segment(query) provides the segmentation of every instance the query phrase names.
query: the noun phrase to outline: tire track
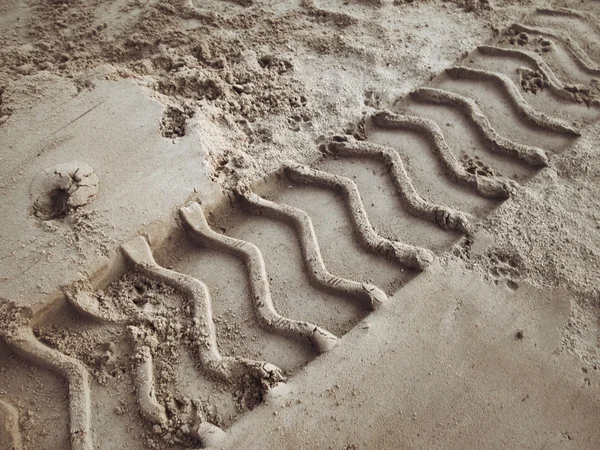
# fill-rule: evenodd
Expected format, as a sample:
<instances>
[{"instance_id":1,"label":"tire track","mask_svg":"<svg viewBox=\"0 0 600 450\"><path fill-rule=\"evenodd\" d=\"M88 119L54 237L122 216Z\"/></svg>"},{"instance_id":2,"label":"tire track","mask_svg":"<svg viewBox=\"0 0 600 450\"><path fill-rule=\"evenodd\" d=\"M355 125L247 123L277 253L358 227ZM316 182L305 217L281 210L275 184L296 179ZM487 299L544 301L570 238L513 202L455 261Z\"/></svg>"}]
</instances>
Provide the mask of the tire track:
<instances>
[{"instance_id":1,"label":"tire track","mask_svg":"<svg viewBox=\"0 0 600 450\"><path fill-rule=\"evenodd\" d=\"M436 224L444 230L455 230L466 233L471 229L470 220L466 214L452 209L443 205L434 204L423 199L417 192L398 152L392 148L364 141L358 141L351 137L338 137L330 140L324 146L326 151L336 156L368 157L380 160L391 167L390 173L397 191L409 213L416 217L423 218Z\"/></svg>"},{"instance_id":2,"label":"tire track","mask_svg":"<svg viewBox=\"0 0 600 450\"><path fill-rule=\"evenodd\" d=\"M450 149L438 124L431 120L420 117L396 114L389 111L378 111L370 117L376 125L380 127L395 130L406 130L418 133L428 139L433 147L436 156L444 165L448 174L456 181L471 187L480 195L484 197L506 199L516 187L512 181L496 177L483 176L467 172L463 165L458 161Z\"/></svg>"},{"instance_id":3,"label":"tire track","mask_svg":"<svg viewBox=\"0 0 600 450\"><path fill-rule=\"evenodd\" d=\"M325 267L310 217L304 212L299 209L273 203L259 197L255 194L239 192L238 196L242 201L245 208L251 212L262 214L290 222L294 227L298 235L305 265L310 278L316 285L325 290L339 295L355 297L366 303L373 310L387 300L387 295L380 289L373 285L345 279L331 274ZM251 287L254 296L262 298L270 297L270 292L266 276L266 268L262 254L256 246L251 243L217 233L210 228L203 211L198 203L193 203L180 210L186 224L193 236L205 245L230 253L244 260L248 268Z\"/></svg>"},{"instance_id":4,"label":"tire track","mask_svg":"<svg viewBox=\"0 0 600 450\"><path fill-rule=\"evenodd\" d=\"M209 289L201 280L158 264L146 239L139 236L121 247L129 269L173 288L189 301L195 353L202 369L212 377L233 385L249 377L261 385L261 397L285 380L284 372L269 362L222 355L219 349ZM283 317L275 308L271 294L271 284L261 249L248 241L231 237L212 229L201 206L194 202L178 210L186 237L204 247L235 256L244 262L254 313L266 331L291 338L324 354L339 342L336 336L315 324ZM388 300L385 292L374 284L340 277L329 272L323 259L311 217L302 209L286 204L274 185L274 201L261 197L257 188L242 187L236 193L237 201L229 205L233 209L240 207L254 214L265 216L292 225L300 246L303 268L310 282L320 290L357 300L373 311ZM131 343L137 406L146 422L162 427L171 420L171 413L157 392L156 356L151 329L152 320L148 312L136 307L121 311L99 302L89 290L74 286L65 293L68 301L78 313L97 322L127 327ZM409 171L423 162L410 160L393 147L344 136L334 136L321 145L322 158L339 157L376 160L386 166L397 195L408 214L435 224L440 228L469 234L475 224L471 215L426 199L427 188L416 189ZM430 250L383 237L372 227L358 186L352 179L293 162L282 165L287 178L298 185L325 188L341 197L352 226L354 239L368 252L384 256L417 270L425 270L435 258ZM0 335L16 353L34 365L45 367L66 378L69 390L70 435L73 449L92 450L90 391L87 370L81 362L46 346L35 337L29 322L16 320L8 330L0 330ZM473 170L455 156L454 151L468 152L455 144L463 142L460 137L449 145L437 117L436 121L415 115L378 111L371 116L371 122L380 129L410 131L427 143L453 183L465 185L481 197L507 199L518 186L512 179L496 176L494 171ZM534 167L550 165L546 149L500 135L493 111L487 116L472 97L433 87L422 87L412 91L405 100L455 108L467 118L468 125L481 137L488 150ZM517 83L506 73L457 65L444 71L447 78L474 84L491 83L499 88L518 120L570 137L579 137L579 130L565 121L548 115L545 106L536 109L527 102ZM476 47L474 51L485 57L512 58L540 73L547 88L557 99L597 106L600 101L559 72L544 54L502 46L502 41ZM565 31L514 23L508 30L508 34L528 33L557 41L570 57L568 63L592 77L600 76L600 69L571 35ZM186 433L206 446L217 446L226 432L203 416L198 421L189 420ZM18 412L0 400L0 415L17 449L19 444ZM538 9L535 14L572 18L590 23L583 14L569 10ZM440 183L435 172L426 183ZM309 191L301 189L299 194L308 197ZM275 176L265 183L272 187ZM471 195L463 189L460 195ZM294 295L289 289L283 295Z\"/></svg>"},{"instance_id":5,"label":"tire track","mask_svg":"<svg viewBox=\"0 0 600 450\"><path fill-rule=\"evenodd\" d=\"M271 331L285 336L291 337L310 344L320 353L324 353L334 347L337 339L333 334L318 326L307 322L294 320L283 317L276 311L271 296L266 268L262 254L258 248L251 243L220 235L210 230L199 204L193 204L179 210L188 227L193 231L193 236L200 239L204 242L242 258L247 265L249 274L255 311L262 324Z\"/></svg>"},{"instance_id":6,"label":"tire track","mask_svg":"<svg viewBox=\"0 0 600 450\"><path fill-rule=\"evenodd\" d=\"M491 150L522 160L533 166L548 166L548 157L546 153L543 149L518 143L503 137L493 128L489 120L473 99L452 92L434 88L418 88L410 94L412 98L418 101L429 102L435 104L452 106L463 112L470 120L479 133L489 145Z\"/></svg>"},{"instance_id":7,"label":"tire track","mask_svg":"<svg viewBox=\"0 0 600 450\"><path fill-rule=\"evenodd\" d=\"M584 88L571 85L567 86L561 82L550 67L540 56L535 53L514 49L488 45L477 47L477 51L483 55L488 56L513 58L521 60L534 67L533 71L541 75L543 80L544 85L540 89L548 88L553 96L568 101L578 103L585 103L587 106L600 107L600 100L590 96L589 92L585 92Z\"/></svg>"},{"instance_id":8,"label":"tire track","mask_svg":"<svg viewBox=\"0 0 600 450\"><path fill-rule=\"evenodd\" d=\"M517 23L508 28L508 32L514 34L525 33L542 36L548 38L558 41L564 45L573 62L583 71L592 76L596 76L600 75L600 69L591 59L587 54L571 36L563 30L554 30L549 28L539 27Z\"/></svg>"},{"instance_id":9,"label":"tire track","mask_svg":"<svg viewBox=\"0 0 600 450\"><path fill-rule=\"evenodd\" d=\"M394 259L400 263L416 270L424 270L430 265L434 257L429 250L390 240L379 236L372 227L368 218L357 187L352 180L325 172L320 171L298 164L290 162L285 164L284 169L289 178L293 181L304 184L329 188L341 194L346 202L357 237L366 249Z\"/></svg>"},{"instance_id":10,"label":"tire track","mask_svg":"<svg viewBox=\"0 0 600 450\"><path fill-rule=\"evenodd\" d=\"M574 136L580 136L579 131L562 120L548 116L533 109L526 101L521 93L509 77L503 74L461 66L457 66L446 69L446 73L453 79L465 79L473 81L477 81L490 82L501 88L505 93L512 105L521 117L542 128L564 134Z\"/></svg>"},{"instance_id":11,"label":"tire track","mask_svg":"<svg viewBox=\"0 0 600 450\"><path fill-rule=\"evenodd\" d=\"M316 284L325 290L338 294L344 294L358 298L367 303L371 310L375 310L383 303L387 301L387 295L380 289L374 285L345 279L331 274L327 269L322 258L319 246L310 216L302 210L290 206L269 201L253 193L240 192L238 196L243 203L245 209L253 213L258 214L291 223L294 227L298 235L304 260L309 278Z\"/></svg>"}]
</instances>

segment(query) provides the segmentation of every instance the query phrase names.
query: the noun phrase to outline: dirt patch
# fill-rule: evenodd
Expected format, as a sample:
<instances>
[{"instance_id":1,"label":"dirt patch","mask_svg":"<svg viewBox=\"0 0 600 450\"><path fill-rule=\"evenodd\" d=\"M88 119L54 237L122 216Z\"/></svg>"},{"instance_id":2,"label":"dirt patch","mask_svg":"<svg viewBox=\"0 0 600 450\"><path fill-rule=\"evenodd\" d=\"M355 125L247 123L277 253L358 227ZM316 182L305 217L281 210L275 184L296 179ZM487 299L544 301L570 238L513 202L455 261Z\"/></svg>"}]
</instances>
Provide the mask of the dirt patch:
<instances>
[{"instance_id":1,"label":"dirt patch","mask_svg":"<svg viewBox=\"0 0 600 450\"><path fill-rule=\"evenodd\" d=\"M292 141L294 149L284 149L288 156L312 154L312 141L332 126L337 133L360 117L360 107L346 113L323 91L316 68L306 67L313 55L334 56L347 60L349 66L375 63L390 67L412 66L419 55L406 45L401 54L393 48L397 42L414 42L414 33L387 29L370 14L380 10L390 19L405 12L399 6L377 1L361 1L328 5L313 1L306 1L276 9L248 1L232 2L213 1L208 4L177 0L158 2L111 2L102 5L79 0L56 2L33 1L30 17L24 19L28 28L25 36L6 35L6 44L0 51L0 78L7 81L46 70L71 79L80 91L94 86L86 72L103 64L110 64L115 68L108 78L134 78L149 89L168 109L158 129L166 138L180 137L185 134L184 118L177 111L183 111L185 116L202 116L216 125L232 144L229 148L211 147L214 175L227 189L253 180L276 166L284 141ZM235 175L220 172L219 163L234 148L242 159L256 159L260 164L236 168ZM487 11L487 2L427 2L423 3L464 10ZM367 48L358 41L365 35L369 41L386 43L376 48ZM0 120L7 120L7 112L0 110Z\"/></svg>"}]
</instances>

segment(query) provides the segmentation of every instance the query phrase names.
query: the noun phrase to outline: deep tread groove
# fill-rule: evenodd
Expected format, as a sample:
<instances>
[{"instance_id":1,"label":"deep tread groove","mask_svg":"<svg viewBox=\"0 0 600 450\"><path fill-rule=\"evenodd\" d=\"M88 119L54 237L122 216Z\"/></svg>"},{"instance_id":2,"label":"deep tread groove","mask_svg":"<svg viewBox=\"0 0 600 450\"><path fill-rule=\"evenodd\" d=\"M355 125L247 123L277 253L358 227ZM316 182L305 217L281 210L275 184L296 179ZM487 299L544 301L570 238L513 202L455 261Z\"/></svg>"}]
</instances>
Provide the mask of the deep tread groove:
<instances>
[{"instance_id":1,"label":"deep tread groove","mask_svg":"<svg viewBox=\"0 0 600 450\"><path fill-rule=\"evenodd\" d=\"M505 199L510 197L515 188L515 183L510 180L498 177L483 176L469 173L455 157L451 151L439 126L434 121L420 117L397 114L387 111L379 111L372 116L373 123L382 128L401 130L407 130L422 134L429 139L433 146L436 155L443 163L447 172L457 181L473 188L481 195L485 197Z\"/></svg>"},{"instance_id":2,"label":"deep tread groove","mask_svg":"<svg viewBox=\"0 0 600 450\"><path fill-rule=\"evenodd\" d=\"M493 128L489 120L473 99L452 92L434 88L419 88L411 93L411 98L421 101L436 104L452 106L462 111L471 121L483 139L490 145L490 149L499 153L521 159L529 164L533 166L548 166L548 158L546 153L543 149L518 143L503 137Z\"/></svg>"},{"instance_id":3,"label":"deep tread groove","mask_svg":"<svg viewBox=\"0 0 600 450\"><path fill-rule=\"evenodd\" d=\"M147 274L156 277L193 298L196 306L195 322L201 329L201 335L208 337L205 341L199 343L199 353L201 361L206 364L207 368L221 378L228 380L236 373L244 371L243 366L260 376L264 371L266 375L272 372L283 378L278 368L270 364L238 358L224 358L219 354L216 342L216 333L214 324L212 320L212 310L210 298L206 285L193 277L166 269L160 266L154 261L147 244L143 238L139 237L137 241L123 246L124 252L137 268ZM271 331L279 334L297 339L310 344L320 353L324 352L332 348L338 340L335 336L327 331L311 323L292 320L282 316L276 311L269 292L266 271L264 266L252 267L259 270L253 274L269 294L261 296L258 292L253 293L253 305L261 324Z\"/></svg>"},{"instance_id":4,"label":"deep tread groove","mask_svg":"<svg viewBox=\"0 0 600 450\"><path fill-rule=\"evenodd\" d=\"M325 146L326 150L337 156L366 157L380 160L391 167L390 174L398 194L411 215L429 220L445 230L456 230L467 233L472 228L468 216L463 213L442 205L431 203L421 197L417 192L398 152L393 148L364 141L359 141L351 137L336 137L327 142Z\"/></svg>"},{"instance_id":5,"label":"deep tread groove","mask_svg":"<svg viewBox=\"0 0 600 450\"><path fill-rule=\"evenodd\" d=\"M377 234L370 223L357 187L353 181L347 178L320 171L292 162L288 162L283 166L289 178L293 181L304 184L320 186L332 189L341 194L346 202L356 234L363 246L371 251L396 259L399 263L418 270L423 270L431 264L434 258L433 254L429 250L384 238Z\"/></svg>"}]
</instances>

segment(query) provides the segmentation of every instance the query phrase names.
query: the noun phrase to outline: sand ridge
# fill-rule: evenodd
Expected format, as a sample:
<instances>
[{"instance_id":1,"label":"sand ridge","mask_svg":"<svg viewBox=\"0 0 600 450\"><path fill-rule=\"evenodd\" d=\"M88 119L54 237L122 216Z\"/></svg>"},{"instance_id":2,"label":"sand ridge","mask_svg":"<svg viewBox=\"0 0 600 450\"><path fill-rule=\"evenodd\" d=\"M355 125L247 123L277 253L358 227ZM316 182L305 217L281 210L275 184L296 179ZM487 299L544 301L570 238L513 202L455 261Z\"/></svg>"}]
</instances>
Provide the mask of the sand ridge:
<instances>
[{"instance_id":1,"label":"sand ridge","mask_svg":"<svg viewBox=\"0 0 600 450\"><path fill-rule=\"evenodd\" d=\"M240 445L259 448L283 448L431 446L447 439L457 446L478 442L501 448L515 422L509 416L537 410L562 411L557 405L580 398L570 414L525 418L513 437L544 430L524 446L544 443L553 448L568 440L583 448L595 440L590 420L597 416L598 325L597 276L598 236L596 157L599 112L595 61L600 34L589 16L545 2L429 1L305 1L282 3L259 1L64 1L3 4L6 44L0 52L0 140L3 144L3 226L1 303L0 438L26 448L186 448ZM389 402L409 402L419 414L418 426L402 416L394 431L368 420L371 430L358 437L355 412L391 421ZM435 391L421 369L426 360L469 376L463 380L441 370ZM458 410L453 425L433 426L446 418L419 407L431 403ZM520 404L509 395L519 383L520 370L542 384L529 383ZM361 395L366 372L373 386L389 386L385 402L371 387ZM279 424L297 416L299 434L282 434ZM379 366L384 361L403 371L402 384ZM489 424L479 413L498 416L497 433L486 434ZM329 382L330 405L315 392ZM360 343L374 329L375 342ZM478 399L460 394L473 388Z\"/></svg>"}]
</instances>

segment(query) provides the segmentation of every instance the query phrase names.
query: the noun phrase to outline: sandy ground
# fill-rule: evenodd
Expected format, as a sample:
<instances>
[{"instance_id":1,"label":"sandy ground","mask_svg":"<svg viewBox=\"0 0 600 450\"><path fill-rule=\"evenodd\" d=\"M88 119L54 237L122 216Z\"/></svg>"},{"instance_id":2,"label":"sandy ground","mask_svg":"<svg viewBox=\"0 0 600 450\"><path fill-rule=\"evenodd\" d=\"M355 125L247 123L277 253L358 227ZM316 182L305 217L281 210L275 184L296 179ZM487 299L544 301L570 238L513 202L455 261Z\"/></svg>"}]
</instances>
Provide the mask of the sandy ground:
<instances>
[{"instance_id":1,"label":"sandy ground","mask_svg":"<svg viewBox=\"0 0 600 450\"><path fill-rule=\"evenodd\" d=\"M0 320L0 448L274 448L593 448L598 440L600 343L600 206L598 150L600 143L600 31L591 15L600 13L596 1L296 1L292 2L248 1L7 0L0 4ZM345 156L328 137L339 134L355 148L368 141L400 155L414 189L428 201L444 205L445 214L408 211L398 198L393 159ZM462 112L406 96L423 85L473 98L506 145L482 136ZM498 81L466 80L444 70L455 65L504 74L525 100L515 106ZM498 148L548 154L547 168L486 150L491 141ZM384 124L380 109L427 119L409 129ZM197 216L181 214L180 206L199 201L212 229L237 241L210 236ZM529 30L505 34L507 27L519 23L569 33L571 39ZM440 128L442 145L413 132L423 122ZM318 173L279 169L290 159L335 176L325 179ZM589 15L535 13L535 8L575 8ZM486 179L511 198L498 200L481 186ZM446 144L458 162L454 169L440 166ZM351 201L354 184L360 193L364 217ZM536 118L517 110L523 103L543 113ZM527 52L506 56L483 44ZM410 245L402 254L390 241ZM244 197L250 189L267 200Z\"/></svg>"}]
</instances>

